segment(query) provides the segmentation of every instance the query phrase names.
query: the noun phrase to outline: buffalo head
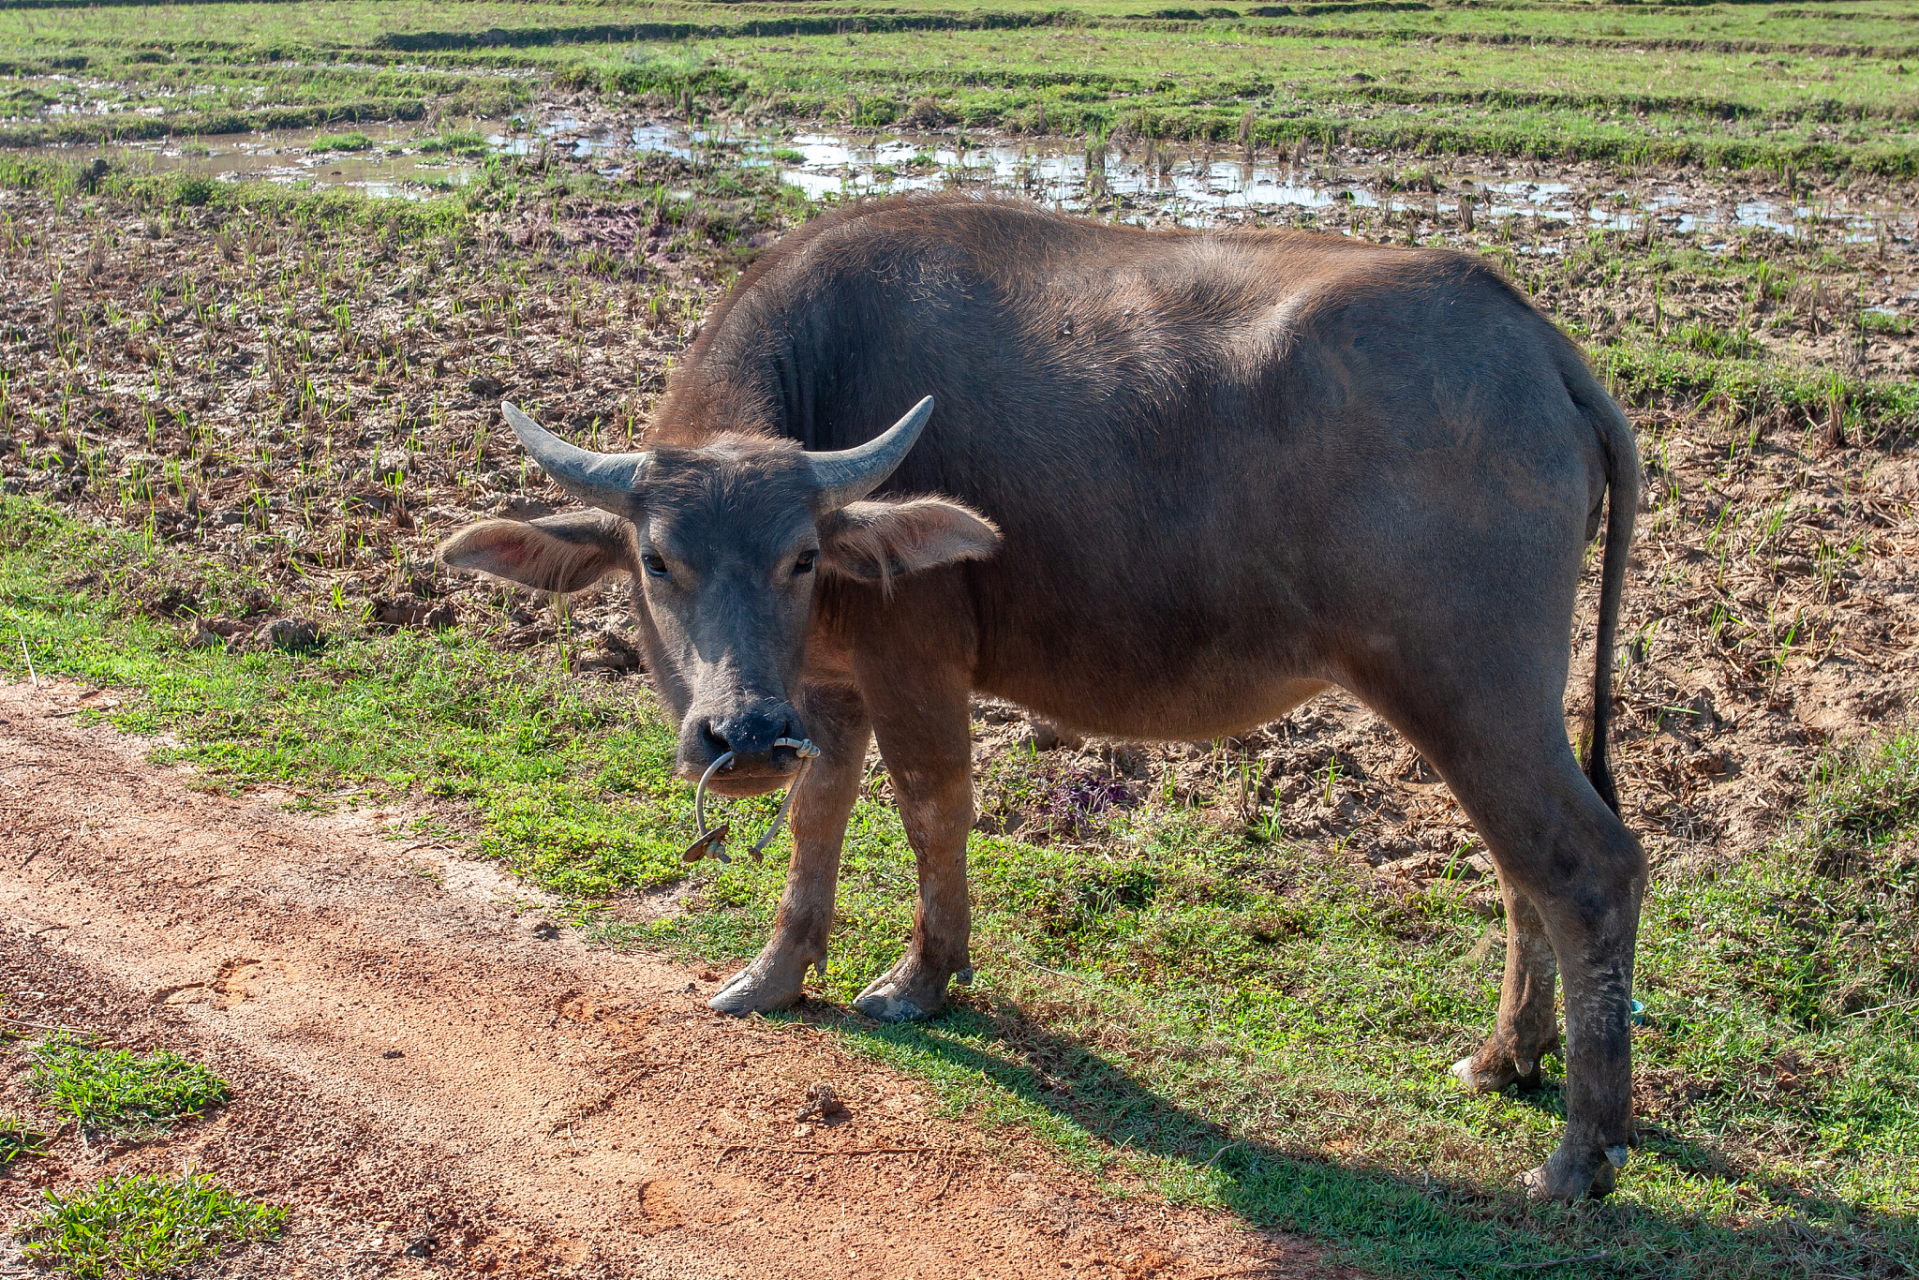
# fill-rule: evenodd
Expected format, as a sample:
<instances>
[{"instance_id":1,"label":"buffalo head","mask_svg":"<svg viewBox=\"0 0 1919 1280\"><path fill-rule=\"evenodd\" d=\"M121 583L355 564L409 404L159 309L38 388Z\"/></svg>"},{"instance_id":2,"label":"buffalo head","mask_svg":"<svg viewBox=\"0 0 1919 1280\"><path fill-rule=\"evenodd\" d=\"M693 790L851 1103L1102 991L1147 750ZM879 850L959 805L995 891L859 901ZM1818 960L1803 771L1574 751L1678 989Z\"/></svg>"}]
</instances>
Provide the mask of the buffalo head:
<instances>
[{"instance_id":1,"label":"buffalo head","mask_svg":"<svg viewBox=\"0 0 1919 1280\"><path fill-rule=\"evenodd\" d=\"M927 397L878 438L851 450L808 454L791 440L741 433L714 433L695 447L663 446L641 453L599 454L565 443L508 403L503 413L524 446L558 486L594 509L528 521L492 520L463 529L440 549L448 565L487 572L541 591L576 592L615 570L633 575L635 616L658 690L680 722L678 769L694 779L729 750L734 759L710 784L724 794L752 795L782 786L798 767L797 753L780 741L807 739L795 704L819 579L835 576L886 587L892 577L994 553L1000 535L988 520L955 502L932 496L870 498L907 456L933 409Z\"/></svg>"}]
</instances>

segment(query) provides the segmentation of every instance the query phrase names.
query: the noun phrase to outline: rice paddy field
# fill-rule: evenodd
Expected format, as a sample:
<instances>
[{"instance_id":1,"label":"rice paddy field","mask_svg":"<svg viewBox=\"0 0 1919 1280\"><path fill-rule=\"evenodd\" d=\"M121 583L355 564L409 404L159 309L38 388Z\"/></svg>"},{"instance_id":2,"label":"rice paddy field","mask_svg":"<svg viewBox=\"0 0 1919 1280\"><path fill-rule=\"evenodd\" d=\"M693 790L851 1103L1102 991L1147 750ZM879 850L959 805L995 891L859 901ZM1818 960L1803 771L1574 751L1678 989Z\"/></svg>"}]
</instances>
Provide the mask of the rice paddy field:
<instances>
[{"instance_id":1,"label":"rice paddy field","mask_svg":"<svg viewBox=\"0 0 1919 1280\"><path fill-rule=\"evenodd\" d=\"M434 544L475 516L561 506L497 416L508 396L584 445L637 445L668 373L737 274L780 235L840 200L935 190L1017 193L1084 216L1163 226L1278 225L1484 254L1583 345L1637 429L1647 477L1615 679L1621 799L1655 867L1640 947L1635 1079L1643 1145L1608 1201L1563 1208L1527 1204L1514 1179L1552 1147L1560 1091L1468 1097L1445 1072L1491 1023L1505 942L1490 867L1441 782L1362 707L1328 696L1239 739L1195 744L1084 742L998 702L976 706L975 985L930 1025L879 1028L846 1008L909 929L912 864L876 758L849 837L832 962L799 1016L936 1089L954 1114L1039 1135L1122 1196L1162 1195L1312 1238L1335 1264L1395 1276L1897 1277L1919 1270L1919 750L1909 703L1919 669L1919 226L1919 3L1361 3L996 5L323 3L43 4L0 8L0 666L115 686L118 721L223 787L285 786L308 808L404 796L539 887L561 893L595 941L727 965L757 951L779 891L778 863L684 866L691 798L671 776L672 740L626 634L621 586L560 602L453 575ZM1596 580L1574 632L1585 669Z\"/></svg>"}]
</instances>

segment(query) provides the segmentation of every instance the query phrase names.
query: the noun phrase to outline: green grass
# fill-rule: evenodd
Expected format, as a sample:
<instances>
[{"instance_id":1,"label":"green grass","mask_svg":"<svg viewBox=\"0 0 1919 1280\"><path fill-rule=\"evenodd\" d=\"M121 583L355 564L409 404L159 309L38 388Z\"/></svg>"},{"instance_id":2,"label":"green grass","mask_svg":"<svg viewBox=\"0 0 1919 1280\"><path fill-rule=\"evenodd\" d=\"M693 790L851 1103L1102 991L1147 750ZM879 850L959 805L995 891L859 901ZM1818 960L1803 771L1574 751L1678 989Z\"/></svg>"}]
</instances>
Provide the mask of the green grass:
<instances>
[{"instance_id":1,"label":"green grass","mask_svg":"<svg viewBox=\"0 0 1919 1280\"><path fill-rule=\"evenodd\" d=\"M236 1197L203 1176L176 1178L144 1175L106 1180L66 1197L48 1193L44 1208L17 1231L26 1242L22 1251L35 1264L57 1269L74 1280L167 1275L212 1258L231 1245L270 1238L284 1228L289 1211Z\"/></svg>"},{"instance_id":2,"label":"green grass","mask_svg":"<svg viewBox=\"0 0 1919 1280\"><path fill-rule=\"evenodd\" d=\"M1919 928L1919 860L1912 853L1919 740L1900 738L1879 753L1833 767L1806 835L1749 856L1714 880L1665 875L1654 888L1642 934L1638 991L1649 1010L1636 1047L1644 1146L1608 1204L1568 1211L1527 1206L1509 1188L1550 1149L1564 1111L1557 1079L1542 1093L1476 1098L1457 1090L1444 1068L1475 1045L1496 1008L1500 950L1480 945L1493 927L1444 884L1428 892L1389 892L1344 856L1278 846L1168 810L1127 812L1065 846L977 840L971 853L980 990L960 1012L927 1028L843 1028L875 1055L942 1082L956 1110L1035 1126L1096 1170L1141 1173L1164 1191L1334 1242L1336 1257L1393 1275L1499 1274L1502 1264L1607 1251L1608 1258L1571 1275L1762 1276L1797 1267L1848 1277L1899 1273L1919 1262L1919 980L1909 942ZM850 836L828 987L843 1002L890 958L910 927L911 859L891 813L863 805ZM779 870L732 865L705 892L713 908L639 933L705 959L747 956L770 926ZM1805 858L1806 842L1846 853Z\"/></svg>"},{"instance_id":3,"label":"green grass","mask_svg":"<svg viewBox=\"0 0 1919 1280\"><path fill-rule=\"evenodd\" d=\"M0 13L0 60L16 77L2 142L45 143L456 116L497 119L534 103L532 70L565 89L744 117L890 126L922 98L968 128L1073 134L1131 131L1153 137L1307 143L1649 163L1915 173L1919 168L1919 37L1910 0L1837 7L1415 3L1378 7L1316 3L1171 9L1098 0L1072 6L1010 0L987 7L663 3L402 5L381 1L33 8Z\"/></svg>"},{"instance_id":4,"label":"green grass","mask_svg":"<svg viewBox=\"0 0 1919 1280\"><path fill-rule=\"evenodd\" d=\"M421 140L417 149L426 154L451 154L463 156L479 156L487 153L488 145L485 135L475 130L454 130L441 132Z\"/></svg>"},{"instance_id":5,"label":"green grass","mask_svg":"<svg viewBox=\"0 0 1919 1280\"><path fill-rule=\"evenodd\" d=\"M1071 840L976 837L971 851L979 980L952 1014L924 1027L885 1027L826 1011L844 1042L929 1082L953 1114L1036 1132L1115 1187L1144 1187L1323 1240L1335 1257L1389 1276L1503 1275L1516 1263L1607 1254L1557 1274L1662 1277L1900 1274L1919 1264L1919 983L1909 942L1919 929L1919 738L1898 737L1863 755L1831 757L1793 834L1711 876L1664 874L1653 887L1642 935L1639 992L1649 1009L1636 1043L1644 1144L1611 1201L1569 1209L1531 1206L1513 1191L1515 1176L1549 1151L1564 1110L1557 1076L1539 1094L1465 1095L1444 1072L1489 1026L1499 989L1496 929L1447 881L1425 891L1389 890L1336 849L1293 847L1154 794L1117 806L1052 757L1007 757L982 782L991 804L1029 807ZM169 756L197 761L218 780L419 791L469 802L482 820L484 848L579 903L674 880L690 828L686 790L669 777L673 733L644 696L566 677L457 634L366 636L342 618L322 655L187 653L172 626L141 614L141 584L176 569L166 551L7 499L0 596L15 624L0 657L19 673L22 636L40 669L146 691L118 715L127 728L176 734ZM895 956L911 926L913 860L891 806L862 799L851 822L826 991L841 1004ZM601 924L606 942L662 946L715 964L749 955L766 936L782 875L779 845L765 863L699 868L698 910L645 929ZM250 587L240 576L202 584L209 610L239 600Z\"/></svg>"},{"instance_id":6,"label":"green grass","mask_svg":"<svg viewBox=\"0 0 1919 1280\"><path fill-rule=\"evenodd\" d=\"M355 133L316 136L308 145L309 150L316 153L331 152L357 152L369 150L372 145L371 139L363 133Z\"/></svg>"},{"instance_id":7,"label":"green grass","mask_svg":"<svg viewBox=\"0 0 1919 1280\"><path fill-rule=\"evenodd\" d=\"M95 1049L69 1038L53 1038L34 1048L28 1087L44 1104L87 1127L132 1134L164 1130L180 1120L196 1117L228 1097L229 1086L211 1071L164 1048L144 1057L127 1050Z\"/></svg>"},{"instance_id":8,"label":"green grass","mask_svg":"<svg viewBox=\"0 0 1919 1280\"><path fill-rule=\"evenodd\" d=\"M1861 325L1868 332L1883 333L1903 336L1911 334L1915 328L1911 317L1881 311L1867 310L1861 315Z\"/></svg>"},{"instance_id":9,"label":"green grass","mask_svg":"<svg viewBox=\"0 0 1919 1280\"><path fill-rule=\"evenodd\" d=\"M142 577L178 563L149 547L60 521L33 504L7 497L0 504L8 534L0 559L0 596L17 619L7 662L17 664L21 635L43 670L62 669L100 683L141 687L148 699L124 726L149 733L169 724L186 729L189 741L166 755L197 764L217 778L277 781L321 790L349 784L382 793L411 791L471 803L486 817L485 849L541 882L582 900L675 880L684 872L678 857L694 834L686 791L672 776L673 738L654 706L626 690L575 680L532 659L511 656L459 631L366 635L345 617L332 619L331 640L320 655L304 658L268 651L233 660L223 653L187 650L177 624L123 614ZM264 587L236 574L207 576L197 590L207 613L244 614ZM59 585L91 573L108 574L116 589L101 597Z\"/></svg>"}]
</instances>

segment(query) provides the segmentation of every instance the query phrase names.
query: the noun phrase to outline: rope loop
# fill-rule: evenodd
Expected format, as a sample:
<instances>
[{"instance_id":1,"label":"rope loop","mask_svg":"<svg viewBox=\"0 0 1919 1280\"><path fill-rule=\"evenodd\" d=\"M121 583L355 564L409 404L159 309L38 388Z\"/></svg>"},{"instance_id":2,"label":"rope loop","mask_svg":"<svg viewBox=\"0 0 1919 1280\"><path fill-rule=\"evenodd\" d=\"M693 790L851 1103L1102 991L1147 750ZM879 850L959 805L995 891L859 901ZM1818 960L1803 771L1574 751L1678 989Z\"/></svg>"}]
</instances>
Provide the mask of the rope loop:
<instances>
[{"instance_id":1,"label":"rope loop","mask_svg":"<svg viewBox=\"0 0 1919 1280\"><path fill-rule=\"evenodd\" d=\"M725 840L730 831L730 823L722 823L716 828L708 828L704 808L704 796L709 783L715 774L735 761L735 752L728 750L715 759L704 772L696 788L695 806L698 834L683 856L685 862L696 862L710 855L722 863L730 863L731 859L725 848ZM800 768L790 784L772 824L749 851L755 862L761 861L764 849L775 837L786 820L795 795L812 763L820 754L819 748L808 739L799 740L783 737L774 741L773 748L786 747L793 749L800 760Z\"/></svg>"}]
</instances>

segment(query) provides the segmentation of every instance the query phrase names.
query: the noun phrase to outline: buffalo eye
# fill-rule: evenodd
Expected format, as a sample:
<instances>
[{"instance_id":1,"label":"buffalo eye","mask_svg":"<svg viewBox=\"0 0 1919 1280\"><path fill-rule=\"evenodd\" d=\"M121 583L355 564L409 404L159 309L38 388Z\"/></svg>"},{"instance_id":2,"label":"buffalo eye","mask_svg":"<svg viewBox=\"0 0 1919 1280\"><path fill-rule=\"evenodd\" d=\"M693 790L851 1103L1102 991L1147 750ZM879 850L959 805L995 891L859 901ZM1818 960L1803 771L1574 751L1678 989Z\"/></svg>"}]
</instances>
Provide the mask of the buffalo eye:
<instances>
[{"instance_id":1,"label":"buffalo eye","mask_svg":"<svg viewBox=\"0 0 1919 1280\"><path fill-rule=\"evenodd\" d=\"M800 554L794 564L792 571L793 576L801 576L814 571L817 552L809 550Z\"/></svg>"},{"instance_id":2,"label":"buffalo eye","mask_svg":"<svg viewBox=\"0 0 1919 1280\"><path fill-rule=\"evenodd\" d=\"M652 576L662 578L670 577L669 571L663 559L655 553L649 552L642 555L642 563L647 573Z\"/></svg>"}]
</instances>

